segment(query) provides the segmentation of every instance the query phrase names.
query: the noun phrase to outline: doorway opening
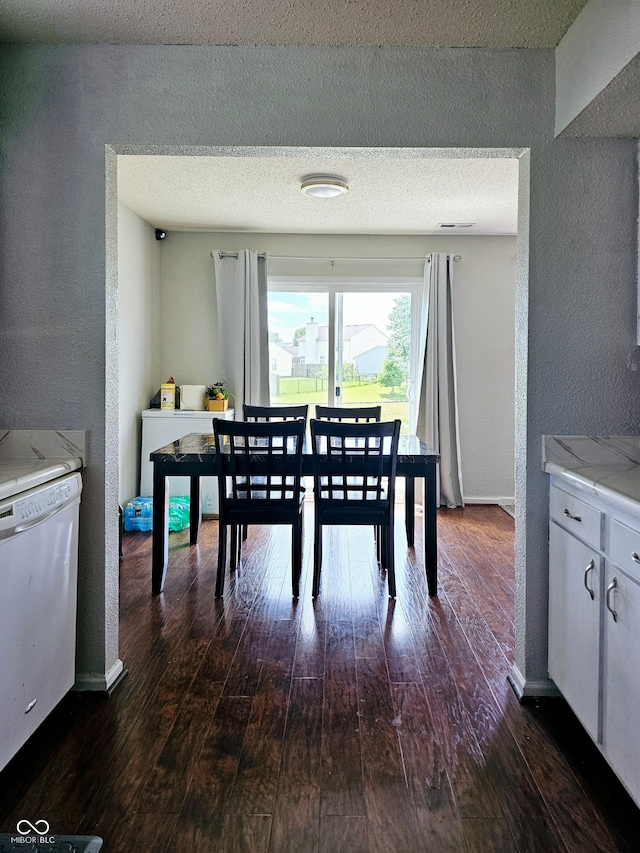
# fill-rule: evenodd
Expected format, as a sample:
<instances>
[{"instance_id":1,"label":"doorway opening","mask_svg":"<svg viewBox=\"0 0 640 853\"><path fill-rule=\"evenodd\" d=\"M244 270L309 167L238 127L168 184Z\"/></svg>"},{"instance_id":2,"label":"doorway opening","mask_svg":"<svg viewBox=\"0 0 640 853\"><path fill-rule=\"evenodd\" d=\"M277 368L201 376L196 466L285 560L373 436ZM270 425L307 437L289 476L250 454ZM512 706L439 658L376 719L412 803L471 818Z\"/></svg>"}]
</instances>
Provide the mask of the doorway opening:
<instances>
[{"instance_id":1,"label":"doorway opening","mask_svg":"<svg viewBox=\"0 0 640 853\"><path fill-rule=\"evenodd\" d=\"M281 158L285 161L292 157L303 158L310 164L321 157L341 158L346 165L374 158L396 158L409 174L414 164L423 161L447 159L471 160L479 158L504 158L519 161L520 185L524 190L518 202L518 245L516 267L516 317L519 333L516 343L516 444L523 449L526 445L526 350L528 258L528 159L523 149L493 149L468 151L464 149L373 149L214 148L210 149L193 149L194 157L251 159L264 155ZM158 148L107 146L106 167L107 221L106 391L108 400L114 397L122 386L118 354L120 331L118 316L118 193L124 184L118 185L118 162L122 157L176 158L190 153L184 149L164 149L159 157ZM117 408L105 406L106 440L113 462L106 487L108 502L117 507L119 485L116 460L125 465L136 465L136 449L119 441L119 421ZM107 565L115 568L109 581L117 583L118 546L117 527L108 520L105 541ZM518 570L524 575L525 544L523 524L521 530L516 529L516 539L520 546L517 560ZM344 367L341 377L338 370L345 364L339 357L333 371L331 387L346 390ZM517 465L518 457L516 452L516 491L525 494L526 479L525 465ZM516 611L524 632L525 599L522 591ZM231 248L234 235L231 228L221 248ZM154 384L161 381L156 353ZM411 380L407 384L408 409L411 414ZM138 418L139 410L120 413L128 418ZM117 596L112 596L114 606L117 614ZM164 250L171 240L161 243ZM147 218L149 226L157 224Z\"/></svg>"}]
</instances>

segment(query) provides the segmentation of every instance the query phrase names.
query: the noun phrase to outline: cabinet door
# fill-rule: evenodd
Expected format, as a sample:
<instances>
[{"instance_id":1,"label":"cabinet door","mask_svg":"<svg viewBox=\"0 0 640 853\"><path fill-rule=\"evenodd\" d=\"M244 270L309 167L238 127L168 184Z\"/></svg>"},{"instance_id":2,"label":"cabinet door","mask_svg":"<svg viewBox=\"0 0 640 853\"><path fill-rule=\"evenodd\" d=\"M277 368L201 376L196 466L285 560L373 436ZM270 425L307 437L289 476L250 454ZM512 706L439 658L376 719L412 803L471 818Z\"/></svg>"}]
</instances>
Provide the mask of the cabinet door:
<instances>
[{"instance_id":1,"label":"cabinet door","mask_svg":"<svg viewBox=\"0 0 640 853\"><path fill-rule=\"evenodd\" d=\"M595 741L599 740L599 699L600 615L602 565L601 556L553 522L550 526L549 585L549 637L548 668L550 676L590 735Z\"/></svg>"},{"instance_id":2,"label":"cabinet door","mask_svg":"<svg viewBox=\"0 0 640 853\"><path fill-rule=\"evenodd\" d=\"M604 752L616 773L636 801L640 801L640 615L640 585L622 572L607 564L606 584L609 589L605 611L604 730ZM616 612L615 622L611 610Z\"/></svg>"}]
</instances>

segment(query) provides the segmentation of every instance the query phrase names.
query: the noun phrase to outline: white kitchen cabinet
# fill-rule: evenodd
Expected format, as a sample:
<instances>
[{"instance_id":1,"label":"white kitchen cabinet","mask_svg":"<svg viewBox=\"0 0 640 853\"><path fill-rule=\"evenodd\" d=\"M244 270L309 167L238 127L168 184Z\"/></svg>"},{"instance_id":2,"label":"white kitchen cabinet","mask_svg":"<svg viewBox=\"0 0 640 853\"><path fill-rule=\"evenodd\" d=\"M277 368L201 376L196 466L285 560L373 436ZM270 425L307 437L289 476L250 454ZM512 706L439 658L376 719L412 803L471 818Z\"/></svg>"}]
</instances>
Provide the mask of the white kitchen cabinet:
<instances>
[{"instance_id":1,"label":"white kitchen cabinet","mask_svg":"<svg viewBox=\"0 0 640 853\"><path fill-rule=\"evenodd\" d=\"M604 752L624 785L637 800L640 796L640 738L638 734L640 715L640 573L636 571L632 576L623 571L619 565L607 561L605 581L606 585L604 619L604 667L603 708ZM640 554L640 532L632 531L637 544L628 550L628 554Z\"/></svg>"},{"instance_id":2,"label":"white kitchen cabinet","mask_svg":"<svg viewBox=\"0 0 640 853\"><path fill-rule=\"evenodd\" d=\"M549 650L548 667L549 675L569 703L591 737L596 741L600 739L599 722L600 630L602 559L600 554L552 521L550 531L549 598Z\"/></svg>"},{"instance_id":3,"label":"white kitchen cabinet","mask_svg":"<svg viewBox=\"0 0 640 853\"><path fill-rule=\"evenodd\" d=\"M590 497L567 482L552 478L550 500L549 567L549 637L548 667L550 676L629 793L640 805L640 504L635 515L632 504L622 509L598 496Z\"/></svg>"}]
</instances>

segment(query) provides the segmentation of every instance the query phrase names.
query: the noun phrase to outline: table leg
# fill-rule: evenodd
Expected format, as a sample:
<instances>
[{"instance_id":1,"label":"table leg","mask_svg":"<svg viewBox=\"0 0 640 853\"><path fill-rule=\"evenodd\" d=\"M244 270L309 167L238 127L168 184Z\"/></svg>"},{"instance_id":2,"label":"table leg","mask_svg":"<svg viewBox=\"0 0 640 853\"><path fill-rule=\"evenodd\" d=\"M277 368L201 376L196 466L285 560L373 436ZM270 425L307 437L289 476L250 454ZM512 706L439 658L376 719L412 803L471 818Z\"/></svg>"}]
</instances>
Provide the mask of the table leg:
<instances>
[{"instance_id":1,"label":"table leg","mask_svg":"<svg viewBox=\"0 0 640 853\"><path fill-rule=\"evenodd\" d=\"M413 547L415 542L415 478L407 476L405 479L405 524L407 541L408 547Z\"/></svg>"},{"instance_id":2,"label":"table leg","mask_svg":"<svg viewBox=\"0 0 640 853\"><path fill-rule=\"evenodd\" d=\"M169 506L169 494L166 484L164 466L160 463L154 463L153 478L152 542L152 593L156 594L162 592L165 580L168 560L168 528Z\"/></svg>"},{"instance_id":3,"label":"table leg","mask_svg":"<svg viewBox=\"0 0 640 853\"><path fill-rule=\"evenodd\" d=\"M425 503L423 516L424 530L424 556L429 596L437 596L437 517L436 494L436 476L437 472L436 463L427 465L425 480Z\"/></svg>"},{"instance_id":4,"label":"table leg","mask_svg":"<svg viewBox=\"0 0 640 853\"><path fill-rule=\"evenodd\" d=\"M190 477L190 545L197 544L200 530L201 518L200 483L200 477L196 475Z\"/></svg>"}]
</instances>

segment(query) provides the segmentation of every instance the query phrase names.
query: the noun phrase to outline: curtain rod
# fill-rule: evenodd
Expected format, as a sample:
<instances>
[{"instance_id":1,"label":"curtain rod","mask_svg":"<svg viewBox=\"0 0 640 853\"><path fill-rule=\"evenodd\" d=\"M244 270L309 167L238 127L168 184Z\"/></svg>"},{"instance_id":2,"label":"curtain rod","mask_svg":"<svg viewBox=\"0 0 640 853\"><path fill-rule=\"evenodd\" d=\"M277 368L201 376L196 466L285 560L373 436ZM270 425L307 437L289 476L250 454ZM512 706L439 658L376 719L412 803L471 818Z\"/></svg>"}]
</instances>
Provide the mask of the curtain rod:
<instances>
[{"instance_id":1,"label":"curtain rod","mask_svg":"<svg viewBox=\"0 0 640 853\"><path fill-rule=\"evenodd\" d=\"M424 261L426 257L414 257L410 258L402 257L342 257L314 256L287 256L269 255L269 259L284 260L310 261L315 260L338 261ZM216 253L220 259L227 257L232 257L238 260L238 252L228 251L221 251L217 252L211 251L210 256L215 259ZM267 253L258 253L258 259L263 260L267 257ZM461 261L461 255L453 255L454 262Z\"/></svg>"},{"instance_id":2,"label":"curtain rod","mask_svg":"<svg viewBox=\"0 0 640 853\"><path fill-rule=\"evenodd\" d=\"M215 259L216 253L220 259L227 257L231 257L237 260L239 256L238 251L221 251L217 252L211 251L210 253L210 257ZM259 260L266 260L266 253L262 253L258 253L257 256Z\"/></svg>"}]
</instances>

